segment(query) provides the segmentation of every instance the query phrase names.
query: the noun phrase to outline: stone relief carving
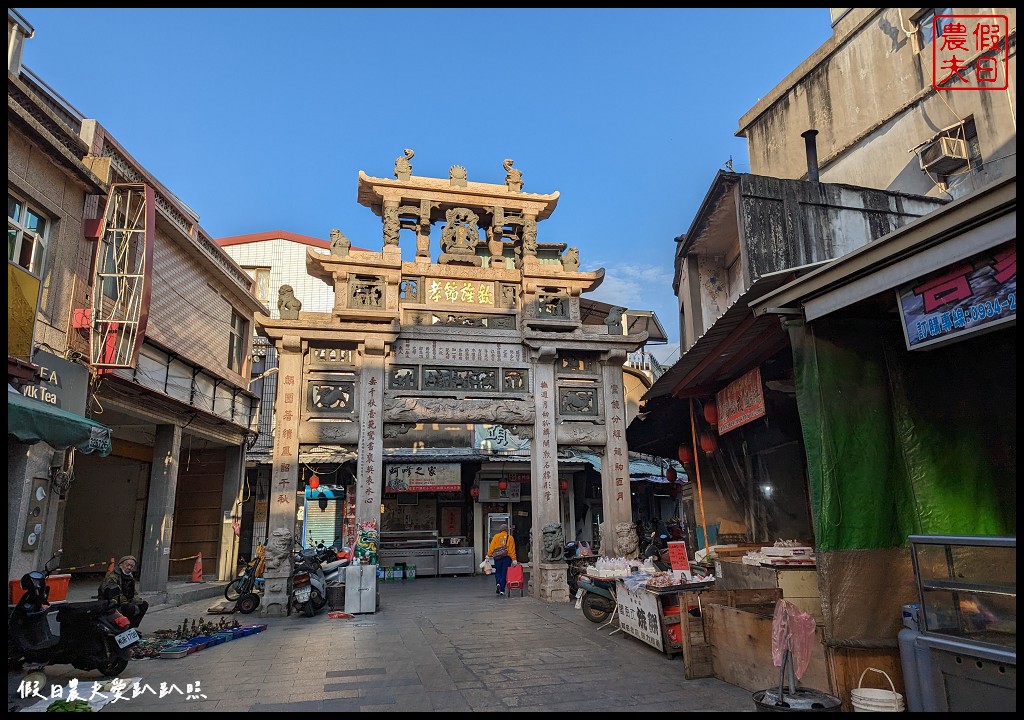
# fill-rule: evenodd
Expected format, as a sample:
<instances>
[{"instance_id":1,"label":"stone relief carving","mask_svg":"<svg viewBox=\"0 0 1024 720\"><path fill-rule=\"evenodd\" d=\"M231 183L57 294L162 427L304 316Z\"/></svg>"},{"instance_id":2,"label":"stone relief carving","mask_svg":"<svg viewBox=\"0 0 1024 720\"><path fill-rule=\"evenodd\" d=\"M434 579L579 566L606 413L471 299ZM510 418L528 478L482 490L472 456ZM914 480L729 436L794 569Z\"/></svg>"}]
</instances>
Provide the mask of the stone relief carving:
<instances>
[{"instance_id":1,"label":"stone relief carving","mask_svg":"<svg viewBox=\"0 0 1024 720\"><path fill-rule=\"evenodd\" d=\"M618 522L615 526L615 555L629 559L636 559L638 552L638 541L635 524L631 522Z\"/></svg>"},{"instance_id":2,"label":"stone relief carving","mask_svg":"<svg viewBox=\"0 0 1024 720\"><path fill-rule=\"evenodd\" d=\"M412 172L411 160L415 154L412 149L404 149L404 155L395 160L394 176L401 181L409 180Z\"/></svg>"},{"instance_id":3,"label":"stone relief carving","mask_svg":"<svg viewBox=\"0 0 1024 720\"><path fill-rule=\"evenodd\" d=\"M564 272L578 272L580 264L579 257L579 251L577 247L569 247L561 258L561 264Z\"/></svg>"},{"instance_id":4,"label":"stone relief carving","mask_svg":"<svg viewBox=\"0 0 1024 720\"><path fill-rule=\"evenodd\" d=\"M515 317L506 315L476 315L453 313L436 313L427 311L406 313L406 323L417 326L454 327L470 329L516 329Z\"/></svg>"},{"instance_id":5,"label":"stone relief carving","mask_svg":"<svg viewBox=\"0 0 1024 720\"><path fill-rule=\"evenodd\" d=\"M467 187L467 172L465 167L460 165L452 165L449 170L450 178L450 187Z\"/></svg>"},{"instance_id":6,"label":"stone relief carving","mask_svg":"<svg viewBox=\"0 0 1024 720\"><path fill-rule=\"evenodd\" d=\"M309 356L310 362L319 363L331 363L351 365L354 360L353 349L325 348L314 348L309 349Z\"/></svg>"},{"instance_id":7,"label":"stone relief carving","mask_svg":"<svg viewBox=\"0 0 1024 720\"><path fill-rule=\"evenodd\" d=\"M277 305L280 319L289 320L296 320L303 304L296 298L292 286L286 284L279 287L279 297Z\"/></svg>"},{"instance_id":8,"label":"stone relief carving","mask_svg":"<svg viewBox=\"0 0 1024 720\"><path fill-rule=\"evenodd\" d=\"M346 381L342 382L309 382L309 410L328 410L344 412L349 412L353 411L354 383Z\"/></svg>"},{"instance_id":9,"label":"stone relief carving","mask_svg":"<svg viewBox=\"0 0 1024 720\"><path fill-rule=\"evenodd\" d=\"M563 318L568 319L569 315L568 297L558 294L548 294L538 293L536 305L536 317L541 318Z\"/></svg>"},{"instance_id":10,"label":"stone relief carving","mask_svg":"<svg viewBox=\"0 0 1024 720\"><path fill-rule=\"evenodd\" d=\"M522 424L533 423L535 418L535 409L528 400L504 400L499 403L483 399L428 398L394 397L384 394L383 411L388 422L414 423L419 422L443 422L452 421L462 423L472 422L512 424Z\"/></svg>"},{"instance_id":11,"label":"stone relief carving","mask_svg":"<svg viewBox=\"0 0 1024 720\"><path fill-rule=\"evenodd\" d=\"M587 445L585 444L602 444L605 442L606 432L603 427L593 425L589 423L581 423L567 422L558 427L557 439L560 444Z\"/></svg>"},{"instance_id":12,"label":"stone relief carving","mask_svg":"<svg viewBox=\"0 0 1024 720\"><path fill-rule=\"evenodd\" d=\"M446 210L446 224L442 231L440 244L442 255L439 261L442 265L454 260L473 258L478 266L481 260L475 257L476 248L480 240L478 222L480 217L469 208L459 207Z\"/></svg>"},{"instance_id":13,"label":"stone relief carving","mask_svg":"<svg viewBox=\"0 0 1024 720\"><path fill-rule=\"evenodd\" d=\"M524 392L527 388L527 375L528 371L524 369L508 369L503 372L503 389L507 392Z\"/></svg>"},{"instance_id":14,"label":"stone relief carving","mask_svg":"<svg viewBox=\"0 0 1024 720\"><path fill-rule=\"evenodd\" d=\"M559 388L559 410L560 414L594 415L597 411L597 402L596 391L593 389Z\"/></svg>"},{"instance_id":15,"label":"stone relief carving","mask_svg":"<svg viewBox=\"0 0 1024 720\"><path fill-rule=\"evenodd\" d=\"M423 301L422 296L422 278L404 278L399 284L399 299L411 302L418 303Z\"/></svg>"},{"instance_id":16,"label":"stone relief carving","mask_svg":"<svg viewBox=\"0 0 1024 720\"><path fill-rule=\"evenodd\" d=\"M386 286L385 281L377 277L357 277L351 280L349 285L350 293L349 307L383 307L384 303L383 299Z\"/></svg>"},{"instance_id":17,"label":"stone relief carving","mask_svg":"<svg viewBox=\"0 0 1024 720\"><path fill-rule=\"evenodd\" d=\"M504 250L504 213L503 208L499 206L494 206L491 225L488 229L487 240L488 250L492 258L502 258Z\"/></svg>"},{"instance_id":18,"label":"stone relief carving","mask_svg":"<svg viewBox=\"0 0 1024 720\"><path fill-rule=\"evenodd\" d=\"M423 390L438 390L459 389L497 391L497 370L472 368L468 369L456 369L440 367L423 367Z\"/></svg>"},{"instance_id":19,"label":"stone relief carving","mask_svg":"<svg viewBox=\"0 0 1024 720\"><path fill-rule=\"evenodd\" d=\"M385 246L397 246L399 243L399 231L401 226L399 215L399 210L397 206L385 206L383 210L383 239Z\"/></svg>"},{"instance_id":20,"label":"stone relief carving","mask_svg":"<svg viewBox=\"0 0 1024 720\"><path fill-rule=\"evenodd\" d=\"M406 367L393 367L388 370L388 387L391 389L417 389L417 369Z\"/></svg>"},{"instance_id":21,"label":"stone relief carving","mask_svg":"<svg viewBox=\"0 0 1024 720\"><path fill-rule=\"evenodd\" d=\"M580 355L564 354L559 356L559 371L563 371L571 373L584 372L589 373L594 371L594 360L590 357Z\"/></svg>"},{"instance_id":22,"label":"stone relief carving","mask_svg":"<svg viewBox=\"0 0 1024 720\"><path fill-rule=\"evenodd\" d=\"M393 438L407 433L416 426L415 424L407 423L384 423L382 433L384 438Z\"/></svg>"},{"instance_id":23,"label":"stone relief carving","mask_svg":"<svg viewBox=\"0 0 1024 720\"><path fill-rule=\"evenodd\" d=\"M508 190L514 192L521 192L523 187L522 175L521 171L513 167L514 159L505 159L502 164L506 171L506 176L505 181Z\"/></svg>"},{"instance_id":24,"label":"stone relief carving","mask_svg":"<svg viewBox=\"0 0 1024 720\"><path fill-rule=\"evenodd\" d=\"M608 329L609 335L623 335L623 323L622 325L623 314L627 308L619 306L615 306L610 309L606 318L605 323Z\"/></svg>"},{"instance_id":25,"label":"stone relief carving","mask_svg":"<svg viewBox=\"0 0 1024 720\"><path fill-rule=\"evenodd\" d=\"M518 287L516 285L508 284L501 284L500 289L500 307L507 308L515 308L517 304Z\"/></svg>"},{"instance_id":26,"label":"stone relief carving","mask_svg":"<svg viewBox=\"0 0 1024 720\"><path fill-rule=\"evenodd\" d=\"M516 247L516 263L517 267L521 267L522 263L528 258L536 258L537 254L537 228L535 219L531 217L523 218L522 238Z\"/></svg>"},{"instance_id":27,"label":"stone relief carving","mask_svg":"<svg viewBox=\"0 0 1024 720\"><path fill-rule=\"evenodd\" d=\"M532 439L535 434L533 425L520 425L512 424L505 427L511 433L522 439Z\"/></svg>"},{"instance_id":28,"label":"stone relief carving","mask_svg":"<svg viewBox=\"0 0 1024 720\"><path fill-rule=\"evenodd\" d=\"M544 554L543 561L552 563L561 561L564 557L564 548L565 544L564 533L561 523L555 522L544 525L542 529L542 537Z\"/></svg>"},{"instance_id":29,"label":"stone relief carving","mask_svg":"<svg viewBox=\"0 0 1024 720\"><path fill-rule=\"evenodd\" d=\"M344 257L348 256L351 247L351 243L347 237L337 228L333 228L330 232L330 249L331 255L339 257Z\"/></svg>"}]
</instances>

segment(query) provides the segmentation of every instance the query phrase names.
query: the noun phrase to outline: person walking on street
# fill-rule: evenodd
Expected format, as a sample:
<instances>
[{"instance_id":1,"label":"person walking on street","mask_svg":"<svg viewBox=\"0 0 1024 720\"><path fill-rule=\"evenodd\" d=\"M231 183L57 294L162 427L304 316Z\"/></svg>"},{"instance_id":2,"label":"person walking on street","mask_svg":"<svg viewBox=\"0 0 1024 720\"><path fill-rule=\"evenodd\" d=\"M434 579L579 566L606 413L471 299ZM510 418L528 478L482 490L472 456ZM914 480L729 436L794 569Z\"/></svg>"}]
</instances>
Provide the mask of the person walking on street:
<instances>
[{"instance_id":1,"label":"person walking on street","mask_svg":"<svg viewBox=\"0 0 1024 720\"><path fill-rule=\"evenodd\" d=\"M506 581L508 568L518 563L514 538L510 535L508 524L502 524L491 540L486 555L492 559L495 572L496 584L496 594L504 595L506 588Z\"/></svg>"},{"instance_id":2,"label":"person walking on street","mask_svg":"<svg viewBox=\"0 0 1024 720\"><path fill-rule=\"evenodd\" d=\"M98 594L99 599L112 601L117 603L119 611L129 619L132 628L138 628L149 606L148 602L142 599L138 592L134 572L137 566L137 559L131 555L127 555L120 558L114 570L106 574L100 586Z\"/></svg>"}]
</instances>

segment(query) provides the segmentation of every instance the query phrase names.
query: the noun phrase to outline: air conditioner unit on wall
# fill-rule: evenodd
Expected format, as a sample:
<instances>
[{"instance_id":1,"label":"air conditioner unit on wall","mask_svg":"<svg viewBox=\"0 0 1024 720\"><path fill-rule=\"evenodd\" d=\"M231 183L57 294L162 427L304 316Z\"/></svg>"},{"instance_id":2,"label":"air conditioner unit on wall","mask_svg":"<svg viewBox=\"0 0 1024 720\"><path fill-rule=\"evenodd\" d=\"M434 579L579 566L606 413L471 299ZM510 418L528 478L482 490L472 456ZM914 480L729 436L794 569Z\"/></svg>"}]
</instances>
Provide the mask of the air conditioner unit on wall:
<instances>
[{"instance_id":1,"label":"air conditioner unit on wall","mask_svg":"<svg viewBox=\"0 0 1024 720\"><path fill-rule=\"evenodd\" d=\"M943 136L922 147L919 156L921 169L934 174L947 175L965 166L968 160L966 143L963 139L947 136Z\"/></svg>"}]
</instances>

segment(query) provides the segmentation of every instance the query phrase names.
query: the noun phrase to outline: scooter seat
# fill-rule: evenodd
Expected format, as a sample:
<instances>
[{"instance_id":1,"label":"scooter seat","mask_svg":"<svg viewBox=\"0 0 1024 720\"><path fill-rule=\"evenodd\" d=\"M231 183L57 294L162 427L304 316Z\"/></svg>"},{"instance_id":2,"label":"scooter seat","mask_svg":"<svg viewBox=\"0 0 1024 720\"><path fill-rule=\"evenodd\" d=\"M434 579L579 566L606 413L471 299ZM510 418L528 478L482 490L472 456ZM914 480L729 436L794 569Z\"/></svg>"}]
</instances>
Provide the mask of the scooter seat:
<instances>
[{"instance_id":1,"label":"scooter seat","mask_svg":"<svg viewBox=\"0 0 1024 720\"><path fill-rule=\"evenodd\" d=\"M111 604L107 601L89 601L82 602L51 605L51 609L57 610L57 620L62 623L71 621L70 622L96 616L108 610Z\"/></svg>"},{"instance_id":2,"label":"scooter seat","mask_svg":"<svg viewBox=\"0 0 1024 720\"><path fill-rule=\"evenodd\" d=\"M342 560L340 559L322 564L322 569L325 575L327 575L335 571L340 568L347 567L350 563L350 561L346 559Z\"/></svg>"}]
</instances>

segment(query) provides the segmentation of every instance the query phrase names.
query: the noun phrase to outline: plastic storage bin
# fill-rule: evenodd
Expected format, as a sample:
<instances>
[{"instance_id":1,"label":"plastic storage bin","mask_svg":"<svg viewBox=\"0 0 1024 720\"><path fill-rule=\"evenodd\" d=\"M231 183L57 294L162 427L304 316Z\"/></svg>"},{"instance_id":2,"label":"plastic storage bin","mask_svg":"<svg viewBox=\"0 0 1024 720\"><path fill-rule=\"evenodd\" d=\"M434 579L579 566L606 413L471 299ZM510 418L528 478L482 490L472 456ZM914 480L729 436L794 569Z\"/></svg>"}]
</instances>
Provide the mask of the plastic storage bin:
<instances>
[{"instance_id":1,"label":"plastic storage bin","mask_svg":"<svg viewBox=\"0 0 1024 720\"><path fill-rule=\"evenodd\" d=\"M71 578L71 574L59 574L47 576L46 583L49 589L48 598L49 602L57 602L66 600L69 588ZM20 584L20 580L9 580L9 604L16 604L25 593Z\"/></svg>"}]
</instances>

